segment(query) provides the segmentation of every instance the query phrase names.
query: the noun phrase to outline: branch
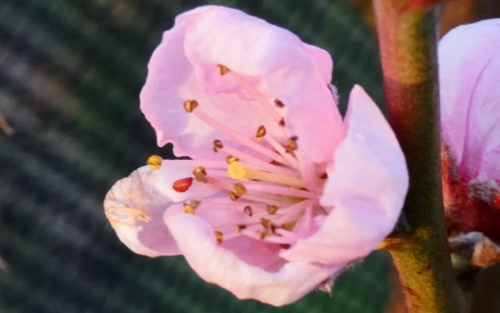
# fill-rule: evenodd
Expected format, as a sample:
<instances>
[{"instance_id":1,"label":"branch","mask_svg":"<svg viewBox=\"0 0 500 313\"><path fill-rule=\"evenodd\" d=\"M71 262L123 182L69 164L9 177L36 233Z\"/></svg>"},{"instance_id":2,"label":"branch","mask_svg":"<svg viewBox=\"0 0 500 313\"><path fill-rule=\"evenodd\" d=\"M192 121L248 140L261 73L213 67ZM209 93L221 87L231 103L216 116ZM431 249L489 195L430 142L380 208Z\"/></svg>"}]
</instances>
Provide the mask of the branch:
<instances>
[{"instance_id":1,"label":"branch","mask_svg":"<svg viewBox=\"0 0 500 313\"><path fill-rule=\"evenodd\" d=\"M406 244L395 246L389 249L394 260L404 290L409 313L455 313L464 312L463 299L453 274L444 223L440 177L440 143L435 24L435 12L426 8L408 6L409 1L391 0L374 0L379 41L382 61L388 118L399 140L406 157L410 176L410 188L405 204L404 211L410 230L404 237Z\"/></svg>"}]
</instances>

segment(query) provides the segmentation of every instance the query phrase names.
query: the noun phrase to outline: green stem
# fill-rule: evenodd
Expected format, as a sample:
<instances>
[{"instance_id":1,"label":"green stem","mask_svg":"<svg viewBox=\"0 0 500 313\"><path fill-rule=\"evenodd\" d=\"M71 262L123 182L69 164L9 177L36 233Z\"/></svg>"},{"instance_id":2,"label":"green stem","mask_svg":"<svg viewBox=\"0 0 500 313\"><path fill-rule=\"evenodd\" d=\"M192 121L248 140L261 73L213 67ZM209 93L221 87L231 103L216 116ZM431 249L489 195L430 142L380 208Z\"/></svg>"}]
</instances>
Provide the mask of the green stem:
<instances>
[{"instance_id":1,"label":"green stem","mask_svg":"<svg viewBox=\"0 0 500 313\"><path fill-rule=\"evenodd\" d=\"M410 244L396 245L390 249L403 287L409 313L455 313L464 312L463 298L453 275L445 230L442 203L440 172L440 148L439 113L436 50L435 11L420 9L404 9L407 1L399 0L374 0L378 34L382 61L388 118L399 140L406 157L410 176L410 187L404 208L404 212L410 229L404 240Z\"/></svg>"}]
</instances>

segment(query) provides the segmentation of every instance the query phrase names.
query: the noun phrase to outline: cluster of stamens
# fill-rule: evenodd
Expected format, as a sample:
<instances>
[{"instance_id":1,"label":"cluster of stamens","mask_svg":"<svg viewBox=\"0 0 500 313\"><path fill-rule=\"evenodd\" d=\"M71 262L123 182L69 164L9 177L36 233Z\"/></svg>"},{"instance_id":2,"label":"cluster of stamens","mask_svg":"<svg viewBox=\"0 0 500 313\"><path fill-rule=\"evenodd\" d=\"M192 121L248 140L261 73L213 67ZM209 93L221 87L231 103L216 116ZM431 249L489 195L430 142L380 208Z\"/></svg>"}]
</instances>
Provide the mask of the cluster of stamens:
<instances>
[{"instance_id":1,"label":"cluster of stamens","mask_svg":"<svg viewBox=\"0 0 500 313\"><path fill-rule=\"evenodd\" d=\"M212 118L209 112L203 110L203 104L194 99L186 99L183 104L186 112L194 115L200 120L209 125L229 139L226 143L219 139L213 141L212 153L226 154L226 161L213 161L191 160L181 161L187 166L193 166L192 176L175 181L172 188L179 192L187 191L194 183L210 184L225 192L227 196L220 196L204 199L193 199L183 204L184 211L189 214L197 214L197 210L227 210L228 216L237 211L239 218L213 224L215 240L219 243L242 235L277 244L287 248L297 240L297 236L293 231L301 218L310 217L327 212L319 206L319 199L325 179L320 178L324 173L317 173L315 164L304 157L300 152L297 144L298 136L288 136L283 116L284 103L277 98L270 102L246 84L244 80L224 65L217 65L220 74L235 79L250 94L262 105L255 110L263 117L263 125L256 125L255 138L250 138L240 133L236 127L232 128ZM153 163L152 168L159 162Z\"/></svg>"}]
</instances>

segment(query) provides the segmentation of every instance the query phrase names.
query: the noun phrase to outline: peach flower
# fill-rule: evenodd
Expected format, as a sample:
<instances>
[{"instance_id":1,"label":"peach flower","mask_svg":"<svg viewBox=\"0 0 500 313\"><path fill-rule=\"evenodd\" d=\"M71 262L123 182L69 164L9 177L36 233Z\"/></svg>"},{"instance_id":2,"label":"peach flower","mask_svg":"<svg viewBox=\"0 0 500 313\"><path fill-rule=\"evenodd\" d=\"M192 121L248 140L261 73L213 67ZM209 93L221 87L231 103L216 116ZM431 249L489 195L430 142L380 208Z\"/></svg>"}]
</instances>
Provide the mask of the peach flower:
<instances>
[{"instance_id":1,"label":"peach flower","mask_svg":"<svg viewBox=\"0 0 500 313\"><path fill-rule=\"evenodd\" d=\"M444 36L439 45L440 80L441 90L441 119L443 139L443 181L445 206L450 234L479 232L496 242L500 243L500 115L500 19L492 19L457 27Z\"/></svg>"},{"instance_id":2,"label":"peach flower","mask_svg":"<svg viewBox=\"0 0 500 313\"><path fill-rule=\"evenodd\" d=\"M393 133L380 111L361 87L355 86L351 92L348 111L344 120L338 112L336 94L330 84L333 65L328 52L304 43L288 31L234 9L217 6L204 6L179 15L172 29L164 33L163 40L151 58L147 80L141 94L141 109L156 131L159 145L173 142L176 154L190 156L192 160L162 160L158 157L149 158L149 166L140 168L114 185L104 200L105 212L120 239L134 252L152 257L182 254L193 269L206 281L217 284L243 299L252 298L277 306L291 303L334 278L347 264L368 254L391 232L399 216L408 185L408 177L404 157Z\"/></svg>"}]
</instances>

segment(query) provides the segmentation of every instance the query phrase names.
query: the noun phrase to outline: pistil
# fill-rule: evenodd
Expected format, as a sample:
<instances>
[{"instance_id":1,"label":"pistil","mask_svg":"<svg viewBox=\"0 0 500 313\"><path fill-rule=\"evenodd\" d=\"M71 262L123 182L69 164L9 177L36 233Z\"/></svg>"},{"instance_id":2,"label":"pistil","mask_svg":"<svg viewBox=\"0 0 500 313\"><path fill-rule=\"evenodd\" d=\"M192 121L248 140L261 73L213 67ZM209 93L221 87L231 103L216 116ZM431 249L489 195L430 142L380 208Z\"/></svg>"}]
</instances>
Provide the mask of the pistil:
<instances>
[{"instance_id":1,"label":"pistil","mask_svg":"<svg viewBox=\"0 0 500 313\"><path fill-rule=\"evenodd\" d=\"M244 178L254 180L264 181L281 184L292 187L301 188L305 188L304 184L301 178L294 177L285 175L267 172L262 171L244 167L238 162L232 162L228 167L228 174L231 178L240 180Z\"/></svg>"}]
</instances>

